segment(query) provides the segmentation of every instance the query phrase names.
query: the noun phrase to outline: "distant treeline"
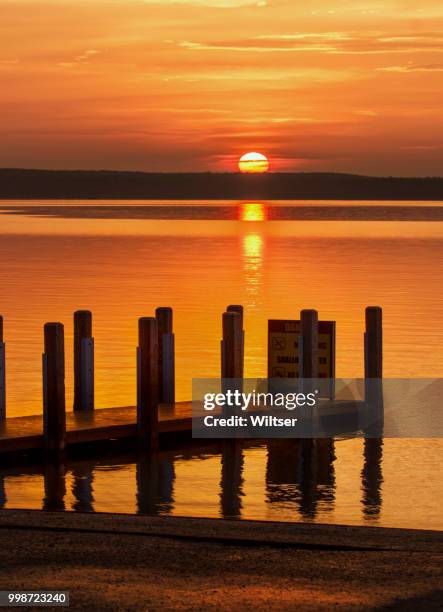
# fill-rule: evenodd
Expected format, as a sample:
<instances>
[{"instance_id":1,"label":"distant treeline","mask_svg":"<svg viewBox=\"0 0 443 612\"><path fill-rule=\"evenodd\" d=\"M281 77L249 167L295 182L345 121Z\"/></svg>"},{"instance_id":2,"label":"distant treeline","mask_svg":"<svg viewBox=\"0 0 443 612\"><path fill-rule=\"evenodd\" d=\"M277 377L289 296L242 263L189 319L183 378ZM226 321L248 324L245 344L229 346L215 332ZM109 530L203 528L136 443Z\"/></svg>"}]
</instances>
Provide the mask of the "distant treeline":
<instances>
[{"instance_id":1,"label":"distant treeline","mask_svg":"<svg viewBox=\"0 0 443 612\"><path fill-rule=\"evenodd\" d=\"M46 170L0 169L0 199L229 199L233 200L262 199L395 200L443 200L443 177L406 178L361 176L349 174L327 173L272 173L261 175L252 175L232 173L157 173L106 171L56 171Z\"/></svg>"}]
</instances>

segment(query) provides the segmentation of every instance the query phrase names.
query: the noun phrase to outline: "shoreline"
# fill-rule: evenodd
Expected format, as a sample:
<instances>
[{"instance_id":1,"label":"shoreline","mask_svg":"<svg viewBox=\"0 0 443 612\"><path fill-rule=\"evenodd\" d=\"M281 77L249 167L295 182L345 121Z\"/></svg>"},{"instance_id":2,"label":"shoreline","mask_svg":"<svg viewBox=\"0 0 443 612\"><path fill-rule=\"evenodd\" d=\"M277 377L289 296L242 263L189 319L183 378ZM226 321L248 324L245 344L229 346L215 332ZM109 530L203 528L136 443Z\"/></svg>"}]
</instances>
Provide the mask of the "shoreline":
<instances>
[{"instance_id":1,"label":"shoreline","mask_svg":"<svg viewBox=\"0 0 443 612\"><path fill-rule=\"evenodd\" d=\"M30 590L40 588L69 590L72 609L232 609L247 609L252 605L258 609L328 610L332 605L342 610L379 608L392 610L441 609L441 563L443 552L443 532L372 527L339 526L302 523L268 523L249 521L107 514L60 513L22 510L2 510L0 514L0 556L3 566L1 588Z\"/></svg>"},{"instance_id":2,"label":"shoreline","mask_svg":"<svg viewBox=\"0 0 443 612\"><path fill-rule=\"evenodd\" d=\"M252 174L195 172L191 173L89 170L57 170L0 168L0 199L68 198L155 199L294 199L325 199L412 200L416 199L439 200L443 199L443 178L435 176L417 177L369 176L353 174L326 172L299 172Z\"/></svg>"},{"instance_id":3,"label":"shoreline","mask_svg":"<svg viewBox=\"0 0 443 612\"><path fill-rule=\"evenodd\" d=\"M300 521L275 521L263 519L251 519L196 517L184 515L147 515L104 511L84 512L67 510L55 511L32 509L9 508L0 510L0 529L22 525L27 528L50 531L63 529L75 531L90 530L130 534L169 537L197 537L201 539L222 539L228 543L232 539L234 543L240 538L245 542L274 545L309 546L320 548L323 544L327 547L382 550L399 550L407 544L407 550L423 550L423 545L432 544L434 551L443 553L443 530L365 525L341 524ZM260 537L256 537L255 531L260 526ZM104 522L104 527L98 526L99 519ZM359 538L358 544L353 540Z\"/></svg>"}]
</instances>

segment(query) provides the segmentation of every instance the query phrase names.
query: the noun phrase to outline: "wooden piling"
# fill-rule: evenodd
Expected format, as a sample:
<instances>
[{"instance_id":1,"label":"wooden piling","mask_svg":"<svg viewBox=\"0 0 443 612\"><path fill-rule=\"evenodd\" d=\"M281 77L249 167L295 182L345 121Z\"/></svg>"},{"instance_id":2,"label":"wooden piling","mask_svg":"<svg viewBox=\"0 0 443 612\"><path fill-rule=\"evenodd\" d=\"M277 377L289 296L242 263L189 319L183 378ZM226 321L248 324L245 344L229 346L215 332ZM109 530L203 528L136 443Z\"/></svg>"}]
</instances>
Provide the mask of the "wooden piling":
<instances>
[{"instance_id":1,"label":"wooden piling","mask_svg":"<svg viewBox=\"0 0 443 612\"><path fill-rule=\"evenodd\" d=\"M79 310L74 313L74 403L73 407L75 411L80 410L89 410L94 408L94 350L92 334L92 312L85 310Z\"/></svg>"},{"instance_id":2,"label":"wooden piling","mask_svg":"<svg viewBox=\"0 0 443 612\"><path fill-rule=\"evenodd\" d=\"M313 379L318 378L318 314L316 310L301 310L301 324L299 348L300 378L309 379Z\"/></svg>"},{"instance_id":3,"label":"wooden piling","mask_svg":"<svg viewBox=\"0 0 443 612\"><path fill-rule=\"evenodd\" d=\"M173 331L173 312L171 307L158 307L156 310L156 317L158 328L158 362L159 396L159 403L172 404L175 402L175 341Z\"/></svg>"},{"instance_id":4,"label":"wooden piling","mask_svg":"<svg viewBox=\"0 0 443 612\"><path fill-rule=\"evenodd\" d=\"M226 310L228 312L236 312L240 314L241 316L241 326L243 330L243 323L244 309L242 305L229 305Z\"/></svg>"},{"instance_id":5,"label":"wooden piling","mask_svg":"<svg viewBox=\"0 0 443 612\"><path fill-rule=\"evenodd\" d=\"M157 319L150 317L139 318L138 374L137 396L137 435L141 447L150 451L155 451L158 447L158 410L159 398L158 359L158 328Z\"/></svg>"},{"instance_id":6,"label":"wooden piling","mask_svg":"<svg viewBox=\"0 0 443 612\"><path fill-rule=\"evenodd\" d=\"M3 318L4 317L0 316L0 421L6 420L6 359L4 338L3 331Z\"/></svg>"},{"instance_id":7,"label":"wooden piling","mask_svg":"<svg viewBox=\"0 0 443 612\"><path fill-rule=\"evenodd\" d=\"M243 378L244 374L244 350L245 342L244 319L244 309L242 305L229 305L227 308L227 312L235 312L239 314L241 318L240 326L242 331L242 335L241 340L242 344L241 349L242 349L241 356L241 373L240 377Z\"/></svg>"},{"instance_id":8,"label":"wooden piling","mask_svg":"<svg viewBox=\"0 0 443 612\"><path fill-rule=\"evenodd\" d=\"M363 425L362 429L367 437L377 438L382 436L384 419L383 394L383 345L382 322L382 307L367 307L365 315L366 330L364 336L365 364L365 409L363 413Z\"/></svg>"},{"instance_id":9,"label":"wooden piling","mask_svg":"<svg viewBox=\"0 0 443 612\"><path fill-rule=\"evenodd\" d=\"M223 339L221 344L222 362L222 379L241 379L243 376L243 362L242 358L243 354L243 342L242 315L238 312L231 311L223 313Z\"/></svg>"},{"instance_id":10,"label":"wooden piling","mask_svg":"<svg viewBox=\"0 0 443 612\"><path fill-rule=\"evenodd\" d=\"M48 454L52 456L63 454L65 449L66 441L65 388L64 330L62 323L46 323L44 327L44 353L43 357L44 377L44 433L45 447Z\"/></svg>"},{"instance_id":11,"label":"wooden piling","mask_svg":"<svg viewBox=\"0 0 443 612\"><path fill-rule=\"evenodd\" d=\"M382 307L367 307L365 315L366 326L365 339L365 379L382 378L383 374L383 357L382 334Z\"/></svg>"}]
</instances>

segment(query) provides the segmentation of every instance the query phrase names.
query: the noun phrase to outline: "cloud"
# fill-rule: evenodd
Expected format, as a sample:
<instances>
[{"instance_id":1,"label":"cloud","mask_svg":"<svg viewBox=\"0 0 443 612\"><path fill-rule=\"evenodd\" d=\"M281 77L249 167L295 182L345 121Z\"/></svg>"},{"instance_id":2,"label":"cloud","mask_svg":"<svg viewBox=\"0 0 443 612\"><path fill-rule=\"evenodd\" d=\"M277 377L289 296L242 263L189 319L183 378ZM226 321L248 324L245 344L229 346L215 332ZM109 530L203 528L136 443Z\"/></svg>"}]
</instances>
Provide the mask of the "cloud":
<instances>
[{"instance_id":1,"label":"cloud","mask_svg":"<svg viewBox=\"0 0 443 612\"><path fill-rule=\"evenodd\" d=\"M290 67L286 68L266 67L261 66L255 69L230 67L229 69L220 69L216 72L206 69L197 70L176 74L168 74L163 77L163 81L168 82L174 81L190 83L209 82L226 82L228 83L237 82L249 84L256 82L262 84L266 82L278 84L296 83L314 82L326 82L343 81L353 77L355 73L349 70L320 69L312 68L294 68Z\"/></svg>"},{"instance_id":2,"label":"cloud","mask_svg":"<svg viewBox=\"0 0 443 612\"><path fill-rule=\"evenodd\" d=\"M6 60L0 60L0 68L4 71L12 70L13 68L17 68L17 67L20 63L20 59L10 59Z\"/></svg>"},{"instance_id":3,"label":"cloud","mask_svg":"<svg viewBox=\"0 0 443 612\"><path fill-rule=\"evenodd\" d=\"M75 57L74 61L81 62L90 60L92 57L100 53L101 52L95 49L90 49L85 51L81 54Z\"/></svg>"},{"instance_id":4,"label":"cloud","mask_svg":"<svg viewBox=\"0 0 443 612\"><path fill-rule=\"evenodd\" d=\"M330 41L351 40L354 38L350 33L342 32L330 32L312 33L301 32L292 34L270 35L261 35L253 37L256 40L284 40L288 41L293 40L306 40L317 39Z\"/></svg>"},{"instance_id":5,"label":"cloud","mask_svg":"<svg viewBox=\"0 0 443 612\"><path fill-rule=\"evenodd\" d=\"M193 41L181 41L178 46L191 50L195 50L199 51L206 50L212 51L213 50L243 52L255 52L259 53L280 52L295 52L312 51L323 52L334 51L333 47L325 45L288 46L256 46L248 44L233 44L223 43L219 44L192 42Z\"/></svg>"},{"instance_id":6,"label":"cloud","mask_svg":"<svg viewBox=\"0 0 443 612\"><path fill-rule=\"evenodd\" d=\"M354 32L336 32L301 32L272 35L261 35L238 41L197 42L186 40L179 42L180 46L190 50L227 51L261 53L321 53L335 55L366 55L411 53L426 52L443 53L443 37L440 32L429 32L416 36L402 34L390 36L383 32L376 32L365 34Z\"/></svg>"},{"instance_id":7,"label":"cloud","mask_svg":"<svg viewBox=\"0 0 443 612\"><path fill-rule=\"evenodd\" d=\"M436 151L443 150L443 145L437 144L415 144L413 145L405 145L401 147L403 150L422 151L432 151L430 152Z\"/></svg>"},{"instance_id":8,"label":"cloud","mask_svg":"<svg viewBox=\"0 0 443 612\"><path fill-rule=\"evenodd\" d=\"M400 73L423 72L443 72L443 63L436 63L438 64L418 65L404 65L392 66L380 67L375 70L382 72Z\"/></svg>"},{"instance_id":9,"label":"cloud","mask_svg":"<svg viewBox=\"0 0 443 612\"><path fill-rule=\"evenodd\" d=\"M135 6L143 4L162 6L181 5L189 5L210 7L219 8L232 8L250 6L263 6L267 5L267 0L9 0L12 3L18 4L39 5L57 5L74 6L76 5L80 7L90 5L111 5L109 6L130 5ZM6 0L0 0L0 5L9 2Z\"/></svg>"},{"instance_id":10,"label":"cloud","mask_svg":"<svg viewBox=\"0 0 443 612\"><path fill-rule=\"evenodd\" d=\"M73 67L79 64L87 64L94 56L99 55L101 51L94 49L89 49L76 56L72 59L68 61L61 61L57 62L58 66L69 68Z\"/></svg>"},{"instance_id":11,"label":"cloud","mask_svg":"<svg viewBox=\"0 0 443 612\"><path fill-rule=\"evenodd\" d=\"M219 8L236 8L250 6L255 6L262 7L267 5L266 0L143 0L144 4L161 5L172 5L183 4Z\"/></svg>"},{"instance_id":12,"label":"cloud","mask_svg":"<svg viewBox=\"0 0 443 612\"><path fill-rule=\"evenodd\" d=\"M320 118L308 117L292 117L294 116L272 117L261 116L254 118L239 118L231 120L231 123L258 124L321 124L323 125L328 124L343 123L343 119Z\"/></svg>"},{"instance_id":13,"label":"cloud","mask_svg":"<svg viewBox=\"0 0 443 612\"><path fill-rule=\"evenodd\" d=\"M378 117L379 115L379 113L371 109L361 109L359 110L354 110L353 113L360 116L367 117Z\"/></svg>"}]
</instances>

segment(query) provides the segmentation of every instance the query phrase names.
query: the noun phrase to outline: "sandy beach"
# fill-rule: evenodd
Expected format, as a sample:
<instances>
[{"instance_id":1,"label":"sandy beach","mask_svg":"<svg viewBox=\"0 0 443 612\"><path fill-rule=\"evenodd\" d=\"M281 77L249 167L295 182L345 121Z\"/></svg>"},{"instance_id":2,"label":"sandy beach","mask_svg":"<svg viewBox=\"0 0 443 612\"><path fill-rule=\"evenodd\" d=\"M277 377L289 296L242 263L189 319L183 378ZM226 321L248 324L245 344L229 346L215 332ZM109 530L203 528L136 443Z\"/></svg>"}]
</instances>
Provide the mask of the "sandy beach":
<instances>
[{"instance_id":1,"label":"sandy beach","mask_svg":"<svg viewBox=\"0 0 443 612\"><path fill-rule=\"evenodd\" d=\"M61 589L70 591L71 609L178 610L228 610L232 609L311 610L361 610L374 609L397 610L441 610L443 538L442 532L358 527L179 518L97 514L47 513L31 511L11 510L0 513L0 554L2 569L1 590Z\"/></svg>"}]
</instances>

